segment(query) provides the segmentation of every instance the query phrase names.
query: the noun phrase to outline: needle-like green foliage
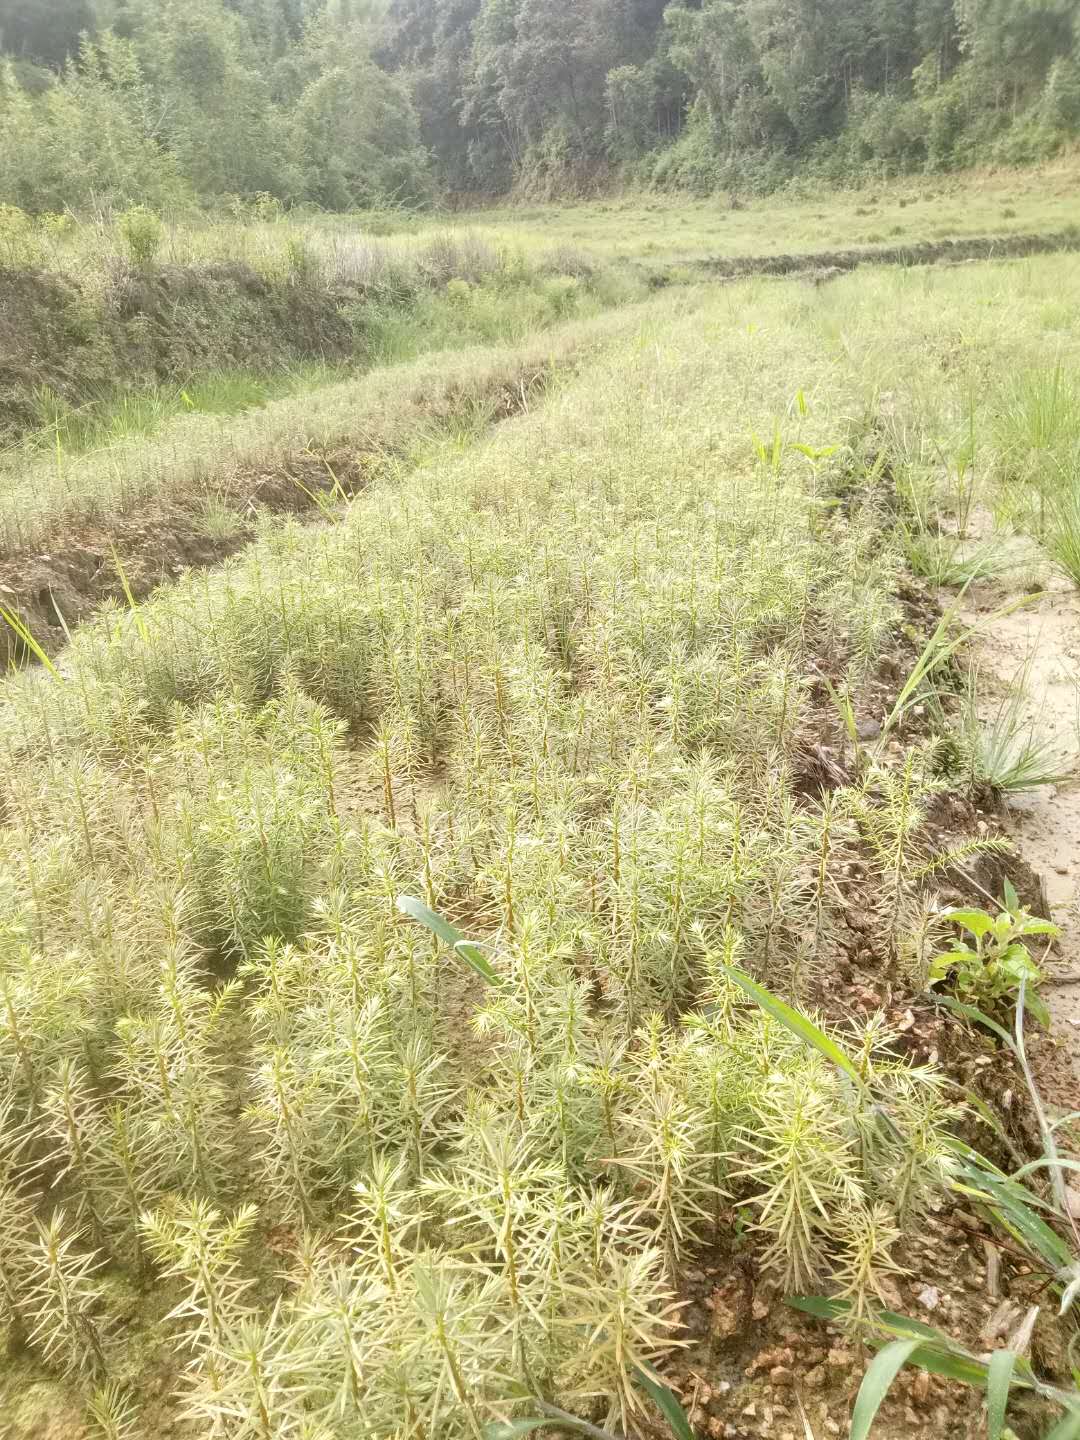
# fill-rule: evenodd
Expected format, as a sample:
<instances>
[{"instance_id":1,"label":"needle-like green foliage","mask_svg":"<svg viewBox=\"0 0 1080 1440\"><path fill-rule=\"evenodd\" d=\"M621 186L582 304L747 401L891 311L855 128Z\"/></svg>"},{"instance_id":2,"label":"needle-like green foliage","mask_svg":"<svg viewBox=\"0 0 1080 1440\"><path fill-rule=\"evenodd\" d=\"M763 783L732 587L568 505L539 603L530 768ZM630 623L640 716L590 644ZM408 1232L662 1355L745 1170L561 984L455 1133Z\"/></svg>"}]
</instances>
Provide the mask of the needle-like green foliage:
<instances>
[{"instance_id":1,"label":"needle-like green foliage","mask_svg":"<svg viewBox=\"0 0 1080 1440\"><path fill-rule=\"evenodd\" d=\"M443 444L356 494L339 525L276 524L220 571L192 575L73 634L60 685L40 670L5 682L0 733L0 1208L0 1303L45 1361L94 1385L136 1383L122 1331L97 1326L129 1279L158 1285L177 1355L174 1398L194 1436L366 1440L373 1435L481 1439L488 1425L528 1416L530 1399L636 1436L655 1412L638 1380L684 1340L678 1289L697 1252L742 1246L787 1284L831 1283L858 1308L872 1304L951 1169L939 1076L899 1061L879 1020L839 1029L806 1009L846 961L852 918L869 907L868 959L907 954L930 876L949 861L927 830L939 778L925 746L857 750L815 768L815 732L836 722L819 676L832 673L859 718L896 615L897 558L869 496L833 506L816 460L837 439L838 412L791 404L787 371L816 363L820 339L778 288L761 331L731 324L733 297L686 292L660 326L647 321L490 438ZM46 1274L34 1210L60 1202L81 1235L50 1222ZM116 1396L97 1407L121 1435L127 1415ZM724 342L701 349L702 323L722 326ZM110 1259L109 1284L98 1280L92 1249ZM775 437L755 456L746 432Z\"/></svg>"}]
</instances>

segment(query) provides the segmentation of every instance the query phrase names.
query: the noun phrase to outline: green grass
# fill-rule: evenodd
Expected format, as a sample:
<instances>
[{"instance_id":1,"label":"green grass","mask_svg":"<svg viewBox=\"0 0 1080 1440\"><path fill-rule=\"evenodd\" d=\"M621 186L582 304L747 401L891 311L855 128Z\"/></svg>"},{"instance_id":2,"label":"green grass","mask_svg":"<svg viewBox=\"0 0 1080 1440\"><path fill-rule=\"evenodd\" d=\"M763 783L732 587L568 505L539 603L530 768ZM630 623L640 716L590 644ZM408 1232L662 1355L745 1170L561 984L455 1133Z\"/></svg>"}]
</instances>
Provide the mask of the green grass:
<instances>
[{"instance_id":1,"label":"green grass","mask_svg":"<svg viewBox=\"0 0 1080 1440\"><path fill-rule=\"evenodd\" d=\"M241 259L270 274L288 270L297 242L323 273L338 276L366 269L376 251L404 265L447 238L533 257L555 250L603 261L640 261L660 266L715 256L834 250L858 245L891 244L974 235L1057 231L1080 224L1074 154L1042 166L892 180L854 190L800 193L794 184L787 194L743 202L735 209L724 195L701 200L649 192L553 206L518 205L452 213L324 215L288 217L270 221L180 217L167 223L159 262L184 264ZM36 262L73 270L101 264L102 255L121 252L122 241L111 227L75 224L34 241Z\"/></svg>"},{"instance_id":2,"label":"green grass","mask_svg":"<svg viewBox=\"0 0 1080 1440\"><path fill-rule=\"evenodd\" d=\"M12 452L0 457L0 468L11 470L25 465L27 454L36 451L58 452L63 456L76 456L134 438L155 435L175 417L193 414L223 416L238 414L285 395L312 390L342 377L342 368L312 363L275 375L233 371L213 372L194 376L184 383L156 386L152 389L107 392L98 400L76 407L65 404L46 388L39 392L39 428L27 434Z\"/></svg>"},{"instance_id":3,"label":"green grass","mask_svg":"<svg viewBox=\"0 0 1080 1440\"><path fill-rule=\"evenodd\" d=\"M488 347L458 344L416 360L393 363L393 347L389 347L386 364L359 375L267 402L263 407L237 414L187 413L175 416L150 435L130 434L104 448L72 454L46 452L15 467L0 491L0 548L10 552L47 546L84 522L108 523L150 501L209 500L228 504L234 492L242 505L247 499L246 475L287 476L291 468L353 460L363 463L410 453L446 424L467 422L469 415L479 415L508 386L512 403L521 384L531 385L551 363L569 362L574 353L641 322L631 306L625 323L618 312L568 324L524 343Z\"/></svg>"}]
</instances>

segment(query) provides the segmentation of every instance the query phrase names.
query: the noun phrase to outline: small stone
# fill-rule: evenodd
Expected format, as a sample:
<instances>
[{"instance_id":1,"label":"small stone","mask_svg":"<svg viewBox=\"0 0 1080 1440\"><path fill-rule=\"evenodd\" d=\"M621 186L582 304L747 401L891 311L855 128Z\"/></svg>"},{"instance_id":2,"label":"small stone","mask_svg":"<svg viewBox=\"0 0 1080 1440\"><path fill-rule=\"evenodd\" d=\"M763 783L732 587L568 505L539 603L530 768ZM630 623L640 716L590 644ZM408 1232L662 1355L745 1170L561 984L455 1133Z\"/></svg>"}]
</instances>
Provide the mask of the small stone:
<instances>
[{"instance_id":1,"label":"small stone","mask_svg":"<svg viewBox=\"0 0 1080 1440\"><path fill-rule=\"evenodd\" d=\"M755 1321L761 1321L767 1318L770 1312L770 1307L768 1303L760 1299L755 1298L752 1305L752 1316Z\"/></svg>"},{"instance_id":2,"label":"small stone","mask_svg":"<svg viewBox=\"0 0 1080 1440\"><path fill-rule=\"evenodd\" d=\"M792 1379L792 1370L784 1365L779 1365L772 1368L769 1373L769 1378L770 1382L777 1385L790 1383Z\"/></svg>"},{"instance_id":3,"label":"small stone","mask_svg":"<svg viewBox=\"0 0 1080 1440\"><path fill-rule=\"evenodd\" d=\"M757 1414L757 1409L756 1402L751 1402L740 1411L743 1418L756 1418Z\"/></svg>"},{"instance_id":4,"label":"small stone","mask_svg":"<svg viewBox=\"0 0 1080 1440\"><path fill-rule=\"evenodd\" d=\"M728 1340L744 1328L746 1297L744 1287L740 1278L732 1277L724 1285L717 1287L707 1299L706 1304L712 1312L711 1335L714 1340Z\"/></svg>"},{"instance_id":5,"label":"small stone","mask_svg":"<svg viewBox=\"0 0 1080 1440\"><path fill-rule=\"evenodd\" d=\"M895 1311L902 1309L903 1301L899 1290L894 1280L887 1276L882 1276L879 1281L879 1287L882 1294L891 1308Z\"/></svg>"}]
</instances>

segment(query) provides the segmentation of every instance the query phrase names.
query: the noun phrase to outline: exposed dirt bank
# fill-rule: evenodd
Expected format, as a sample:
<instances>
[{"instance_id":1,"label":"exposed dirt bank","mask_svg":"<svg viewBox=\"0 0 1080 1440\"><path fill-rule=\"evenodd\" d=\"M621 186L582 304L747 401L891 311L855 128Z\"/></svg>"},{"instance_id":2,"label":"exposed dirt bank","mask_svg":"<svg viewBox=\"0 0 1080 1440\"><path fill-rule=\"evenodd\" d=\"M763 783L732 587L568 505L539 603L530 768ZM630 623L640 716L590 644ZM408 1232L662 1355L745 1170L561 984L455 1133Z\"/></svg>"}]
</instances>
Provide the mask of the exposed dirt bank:
<instances>
[{"instance_id":1,"label":"exposed dirt bank","mask_svg":"<svg viewBox=\"0 0 1080 1440\"><path fill-rule=\"evenodd\" d=\"M1057 786L1049 785L1012 797L1003 809L1003 821L1023 857L1039 875L1044 909L1061 928L1061 939L1047 957L1048 982L1045 991L1062 1057L1056 1067L1043 1070L1044 1083L1058 1093L1048 1096L1070 1109L1080 1077L1080 983L1060 983L1064 977L1080 976L1080 779ZM1064 756L1076 753L1077 684L1080 679L1080 597L1068 582L1054 578L1039 599L1010 614L985 619L1001 602L992 592L969 600L964 618L968 623L983 622L974 644L984 679L1006 687L1022 678L1025 692L1024 715L1038 733L1047 735Z\"/></svg>"},{"instance_id":2,"label":"exposed dirt bank","mask_svg":"<svg viewBox=\"0 0 1080 1440\"><path fill-rule=\"evenodd\" d=\"M757 275L786 276L804 276L820 282L867 265L920 266L938 264L955 264L1080 250L1080 229L1069 229L1058 233L976 237L928 241L892 246L774 255L720 257L700 262L700 267L715 278L736 279Z\"/></svg>"}]
</instances>

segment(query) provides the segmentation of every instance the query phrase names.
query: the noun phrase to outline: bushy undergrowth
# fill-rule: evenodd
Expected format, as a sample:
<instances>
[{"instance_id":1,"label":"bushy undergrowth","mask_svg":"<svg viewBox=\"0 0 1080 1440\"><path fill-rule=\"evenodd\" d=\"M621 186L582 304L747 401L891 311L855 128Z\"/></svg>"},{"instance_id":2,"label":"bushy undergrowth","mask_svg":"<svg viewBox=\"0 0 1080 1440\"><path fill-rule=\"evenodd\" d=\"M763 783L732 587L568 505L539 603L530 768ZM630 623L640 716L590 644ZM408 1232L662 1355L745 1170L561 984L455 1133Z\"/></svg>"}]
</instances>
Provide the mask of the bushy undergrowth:
<instances>
[{"instance_id":1,"label":"bushy undergrowth","mask_svg":"<svg viewBox=\"0 0 1080 1440\"><path fill-rule=\"evenodd\" d=\"M859 1083L736 996L733 963L808 1003L835 966L855 856L872 874L881 946L910 962L912 911L939 864L921 826L934 781L920 752L810 800L797 786L811 669L823 659L858 694L892 626L895 564L873 501L824 508L799 444L823 448L840 419L804 399L773 448L749 443L788 410L790 379L817 364L795 297L775 292L752 328L735 322L741 299L677 304L483 447L442 446L411 476L372 486L337 528L280 527L218 574L197 576L81 631L59 666L7 681L0 721L4 768L0 841L0 1298L11 1334L79 1391L142 1380L115 1311L124 1281L151 1276L169 1297L177 1363L167 1382L198 1433L246 1436L476 1435L531 1394L635 1432L644 1422L634 1371L679 1343L679 1277L695 1251L750 1246L785 1285L829 1285L861 1309L873 1300L951 1169L940 1076L895 1060L878 1019L844 1030ZM500 983L485 987L395 907L410 892L481 939ZM123 1411L126 1390L93 1401Z\"/></svg>"},{"instance_id":2,"label":"bushy undergrowth","mask_svg":"<svg viewBox=\"0 0 1080 1440\"><path fill-rule=\"evenodd\" d=\"M424 350L518 338L574 315L591 313L642 294L641 281L562 248L530 256L469 234L431 233L420 239L376 240L360 232L258 222L167 228L148 210L131 211L108 223L78 225L54 216L35 221L10 207L0 207L0 340L7 356L0 382L0 437L58 451L71 441L107 439L129 406L147 416L198 405L200 383L216 372L282 384L282 376L310 364L376 364L410 357Z\"/></svg>"}]
</instances>

